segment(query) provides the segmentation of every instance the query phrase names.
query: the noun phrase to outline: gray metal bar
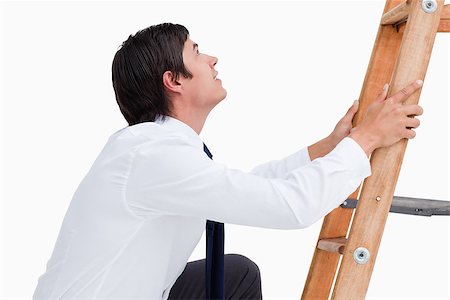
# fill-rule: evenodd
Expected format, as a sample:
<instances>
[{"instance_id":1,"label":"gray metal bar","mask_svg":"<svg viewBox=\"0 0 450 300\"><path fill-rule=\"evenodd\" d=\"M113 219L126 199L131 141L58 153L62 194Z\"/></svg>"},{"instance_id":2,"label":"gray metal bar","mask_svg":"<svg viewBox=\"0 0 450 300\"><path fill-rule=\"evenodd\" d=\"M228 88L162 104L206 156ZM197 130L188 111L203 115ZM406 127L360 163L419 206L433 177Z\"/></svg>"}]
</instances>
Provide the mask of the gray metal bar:
<instances>
[{"instance_id":1,"label":"gray metal bar","mask_svg":"<svg viewBox=\"0 0 450 300\"><path fill-rule=\"evenodd\" d=\"M397 213L422 216L442 215L449 216L450 214L450 201L436 200L418 198L404 197L394 196L393 199L390 210L390 212ZM358 200L349 198L340 206L343 208L356 208Z\"/></svg>"}]
</instances>

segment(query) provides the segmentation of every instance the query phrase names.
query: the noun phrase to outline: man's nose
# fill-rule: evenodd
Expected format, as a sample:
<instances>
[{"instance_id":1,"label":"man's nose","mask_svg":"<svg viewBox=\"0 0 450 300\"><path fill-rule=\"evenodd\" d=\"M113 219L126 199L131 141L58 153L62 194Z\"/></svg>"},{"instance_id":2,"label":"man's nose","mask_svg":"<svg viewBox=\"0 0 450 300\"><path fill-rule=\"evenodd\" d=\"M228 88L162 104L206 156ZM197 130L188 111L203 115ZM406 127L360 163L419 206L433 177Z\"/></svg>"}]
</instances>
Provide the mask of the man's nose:
<instances>
[{"instance_id":1,"label":"man's nose","mask_svg":"<svg viewBox=\"0 0 450 300\"><path fill-rule=\"evenodd\" d=\"M218 61L218 58L213 56L210 56L210 65L212 69L217 63Z\"/></svg>"}]
</instances>

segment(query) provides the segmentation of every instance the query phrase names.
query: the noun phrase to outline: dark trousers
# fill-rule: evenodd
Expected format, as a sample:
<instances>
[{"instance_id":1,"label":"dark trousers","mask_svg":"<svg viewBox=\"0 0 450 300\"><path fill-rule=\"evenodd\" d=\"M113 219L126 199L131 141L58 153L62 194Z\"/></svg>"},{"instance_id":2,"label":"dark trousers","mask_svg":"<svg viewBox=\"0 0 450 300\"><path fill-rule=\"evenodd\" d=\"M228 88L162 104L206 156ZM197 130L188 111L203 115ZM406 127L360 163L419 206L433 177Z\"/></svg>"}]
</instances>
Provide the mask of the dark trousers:
<instances>
[{"instance_id":1,"label":"dark trousers","mask_svg":"<svg viewBox=\"0 0 450 300\"><path fill-rule=\"evenodd\" d=\"M260 272L258 266L251 260L244 256L236 254L226 254L224 257L224 299L235 299L262 300ZM185 269L179 277L172 288L169 295L169 300L182 299L205 299L205 259L188 263Z\"/></svg>"}]
</instances>

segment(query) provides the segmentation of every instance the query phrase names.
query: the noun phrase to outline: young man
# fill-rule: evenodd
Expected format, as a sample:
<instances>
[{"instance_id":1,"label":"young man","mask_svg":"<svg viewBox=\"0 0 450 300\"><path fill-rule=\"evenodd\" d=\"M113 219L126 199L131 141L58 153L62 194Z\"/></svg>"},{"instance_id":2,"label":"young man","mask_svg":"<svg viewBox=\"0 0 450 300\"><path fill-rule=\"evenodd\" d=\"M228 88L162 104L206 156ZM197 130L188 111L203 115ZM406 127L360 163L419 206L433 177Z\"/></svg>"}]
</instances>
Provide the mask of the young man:
<instances>
[{"instance_id":1,"label":"young man","mask_svg":"<svg viewBox=\"0 0 450 300\"><path fill-rule=\"evenodd\" d=\"M115 55L112 68L112 78L117 102L129 125L113 134L76 191L66 215L46 272L40 278L34 295L34 299L205 299L205 260L186 263L203 233L207 220L260 227L286 229L304 228L314 223L343 202L370 173L369 156L374 149L390 145L403 138L413 138L419 121L411 116L423 114L419 105L402 105L403 101L421 86L421 81L413 83L394 96L386 99L388 87L384 88L369 109L364 121L358 128L351 130L351 121L358 108L356 101L328 137L283 159L258 166L248 173L229 168L210 159L211 155L199 136L208 114L227 94L215 68L217 58L201 53L184 26L165 23L144 29L129 37ZM224 268L206 272L226 274L222 281L223 297L227 299L262 299L258 266L247 258L239 255L225 255ZM209 297L217 295L208 291Z\"/></svg>"}]
</instances>

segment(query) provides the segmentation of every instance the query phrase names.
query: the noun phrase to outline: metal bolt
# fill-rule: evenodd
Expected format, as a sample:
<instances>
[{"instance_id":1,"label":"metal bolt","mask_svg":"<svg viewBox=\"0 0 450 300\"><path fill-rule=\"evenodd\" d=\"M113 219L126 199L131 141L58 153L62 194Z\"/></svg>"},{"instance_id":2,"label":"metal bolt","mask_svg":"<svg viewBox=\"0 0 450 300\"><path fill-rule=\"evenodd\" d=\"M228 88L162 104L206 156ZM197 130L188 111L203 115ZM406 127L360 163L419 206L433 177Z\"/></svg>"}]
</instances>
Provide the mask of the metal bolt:
<instances>
[{"instance_id":1,"label":"metal bolt","mask_svg":"<svg viewBox=\"0 0 450 300\"><path fill-rule=\"evenodd\" d=\"M353 254L353 257L356 263L361 264L366 264L370 258L370 254L369 250L363 247L360 247L356 249Z\"/></svg>"},{"instance_id":2,"label":"metal bolt","mask_svg":"<svg viewBox=\"0 0 450 300\"><path fill-rule=\"evenodd\" d=\"M423 11L430 14L436 11L437 7L437 5L436 0L422 0L421 6L422 6Z\"/></svg>"},{"instance_id":3,"label":"metal bolt","mask_svg":"<svg viewBox=\"0 0 450 300\"><path fill-rule=\"evenodd\" d=\"M377 196L376 199L377 201L381 201L381 197L379 196Z\"/></svg>"}]
</instances>

